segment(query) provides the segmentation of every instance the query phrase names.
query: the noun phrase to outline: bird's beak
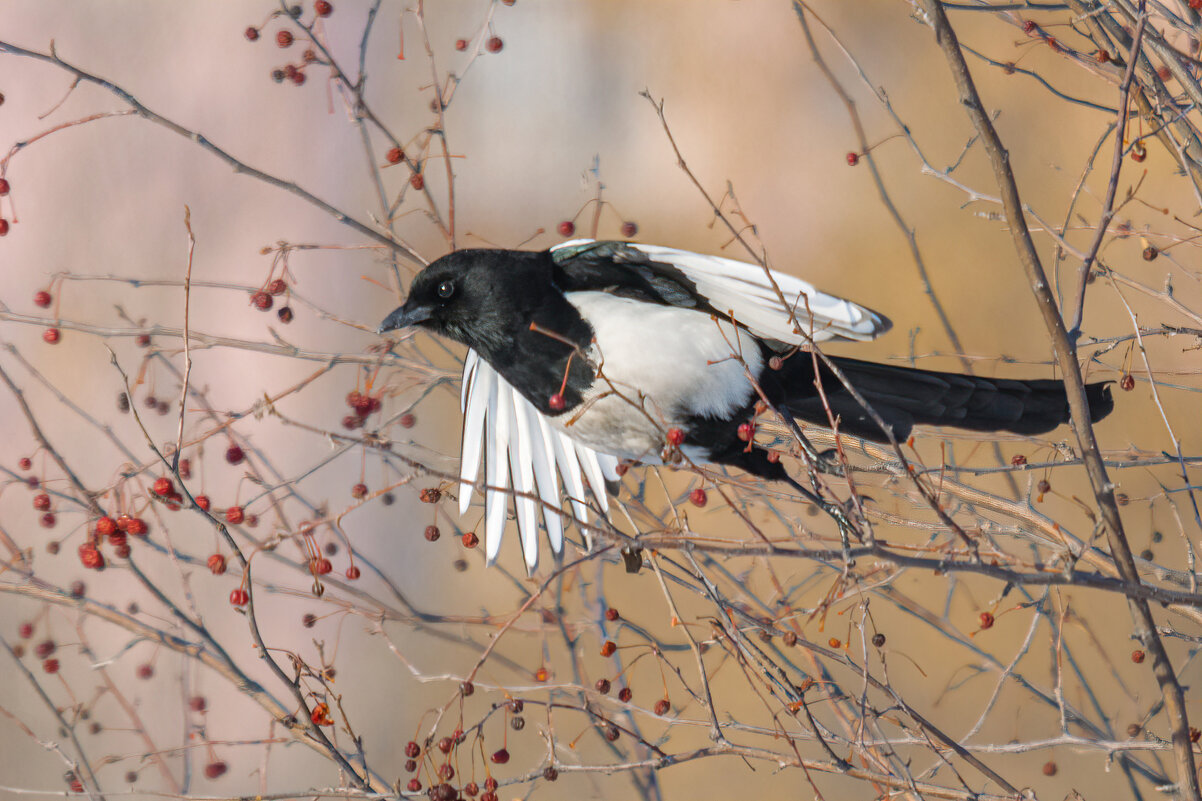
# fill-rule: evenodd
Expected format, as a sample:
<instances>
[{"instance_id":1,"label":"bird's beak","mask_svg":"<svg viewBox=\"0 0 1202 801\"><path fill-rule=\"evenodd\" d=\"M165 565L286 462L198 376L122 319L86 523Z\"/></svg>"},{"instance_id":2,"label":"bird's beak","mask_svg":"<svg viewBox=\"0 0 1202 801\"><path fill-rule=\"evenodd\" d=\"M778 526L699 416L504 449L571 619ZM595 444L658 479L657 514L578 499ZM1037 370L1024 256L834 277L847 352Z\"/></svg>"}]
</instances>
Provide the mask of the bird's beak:
<instances>
[{"instance_id":1,"label":"bird's beak","mask_svg":"<svg viewBox=\"0 0 1202 801\"><path fill-rule=\"evenodd\" d=\"M385 318L379 327L377 333L382 333L393 330L402 329L429 320L433 314L433 309L419 304L408 303L396 309Z\"/></svg>"}]
</instances>

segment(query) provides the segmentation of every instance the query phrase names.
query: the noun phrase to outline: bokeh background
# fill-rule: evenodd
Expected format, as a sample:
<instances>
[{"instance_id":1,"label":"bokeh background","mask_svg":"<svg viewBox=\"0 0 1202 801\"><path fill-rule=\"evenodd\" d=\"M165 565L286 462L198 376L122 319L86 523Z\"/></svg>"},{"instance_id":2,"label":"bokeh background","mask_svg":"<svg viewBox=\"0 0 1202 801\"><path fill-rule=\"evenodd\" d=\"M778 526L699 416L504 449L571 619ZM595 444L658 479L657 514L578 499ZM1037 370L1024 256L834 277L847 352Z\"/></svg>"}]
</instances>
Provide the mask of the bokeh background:
<instances>
[{"instance_id":1,"label":"bokeh background","mask_svg":"<svg viewBox=\"0 0 1202 801\"><path fill-rule=\"evenodd\" d=\"M895 329L880 341L829 350L876 360L918 358L924 366L954 370L960 365L934 315L903 234L880 201L866 164L850 167L846 155L859 149L845 106L816 67L789 2L435 2L425 8L434 72L408 4L381 2L365 64L371 109L408 144L433 124L431 74L463 73L444 120L454 168L457 246L547 247L604 184L600 236L618 236L622 221L637 222L639 241L744 257L679 165L646 90L663 108L686 164L715 199L731 187L770 264L889 315ZM0 204L13 229L0 242L1 337L63 394L61 399L24 369L11 350L0 354L57 446L90 486L112 486L127 459L66 402L78 405L148 462L151 456L134 421L115 409L122 382L109 353L149 392L173 403L171 415L143 414L155 442L175 441L180 383L125 332L141 323L182 326L181 289L137 282L181 280L186 262L185 206L197 241L192 280L221 286L193 288L191 328L242 342L283 342L315 357L297 360L236 347L194 348L191 380L287 481L336 514L361 475L372 490L398 479L356 449L341 451L319 432L338 428L357 368L344 364L279 403L282 418L251 413L263 395L275 395L323 367L322 354L370 354L376 324L399 301L386 255L372 242L297 196L235 171L185 137L132 115L49 132L6 164L13 193ZM261 171L294 183L368 226L383 219L372 175L389 145L376 135L369 151L319 64L300 88L269 74L299 54L276 47L271 2L167 3L6 0L0 11L0 40L58 57L125 89L140 102ZM935 170L957 163L953 180L984 196L997 193L979 147L963 153L973 134L929 31L900 0L814 2L813 6L864 70L866 82L820 30L820 49L854 97L886 187L917 238L932 284L976 369L995 375L1050 377L1052 355L998 207L931 175L869 89L882 90ZM396 649L425 676L420 682L381 640L368 607L312 598L305 575L268 563L259 617L268 642L318 664L319 640L372 764L398 776L399 748L456 686L430 677L464 675L487 641L487 631L464 625L458 645L418 625L385 625ZM199 691L209 698L204 732L231 767L220 783L193 776L190 792L220 796L337 785L332 768L298 745L265 745L270 720L231 686L171 652L99 627L90 640L160 747L200 746L182 701ZM432 546L420 537L433 512L417 500L418 481L343 518L345 536L411 600L438 614L510 613L527 586L513 542L494 571L448 536ZM1071 195L1112 114L1056 99L1032 78L971 62L1010 153L1024 198L1043 219L1062 226ZM899 653L889 678L953 735L972 727L997 679L980 658L895 608L876 604L876 623ZM1119 737L1158 697L1148 669L1130 663L1129 613L1116 595L1062 592L1052 602ZM0 154L67 121L127 107L113 94L37 60L0 54ZM1151 146L1138 202L1124 209L1136 235L1108 241L1102 253L1111 264L1157 290L1171 278L1183 304L1197 309L1198 279L1191 242L1173 260L1143 261L1143 239L1171 226L1163 209L1192 220L1198 205L1164 153ZM73 558L87 515L65 503L55 531L40 531L14 462L37 447L12 395L0 392L7 486L0 498L0 528L35 554L38 577L64 585L84 573ZM9 719L25 721L40 739L56 740L56 727L24 679L1 666L0 794L62 792L63 761ZM1013 18L961 12L952 19L972 47L1046 75L1062 93L1112 106L1114 84L1025 35ZM661 771L658 788L664 798L805 797L812 792L800 774L722 756ZM989 755L990 765L1043 798L1104 797L1115 781L1102 751L1036 748ZM451 381L428 392L392 384L387 411L413 408L420 422L403 445L436 468L454 471L458 452L458 383ZM147 568L163 586L187 589L204 618L261 682L272 685L226 596L238 579L160 560ZM1169 384L1161 400L1186 453L1198 452L1197 358L1178 339L1154 343L1152 358ZM999 583L911 576L902 585L918 604L967 632L999 596ZM1057 645L1044 628L1026 642L1031 613L1019 610L973 641L1006 663L1026 648L1020 673L1044 687L1056 683ZM1173 447L1143 377L1098 430L1105 449L1155 452ZM1057 715L1008 683L978 738L998 745L1055 736ZM1165 472L1121 473L1134 549L1151 548L1153 530L1175 531ZM106 728L86 746L114 791L145 749L110 692L91 712ZM672 642L662 595L650 574L627 576L611 565L588 574L611 603ZM266 279L277 242L320 246L288 255L296 319L286 326L248 306L246 289ZM13 593L0 595L0 627L11 642L18 623L36 618L67 650L77 641L74 612ZM121 279L54 282L59 317L114 330L110 337L64 329L60 345L45 345L31 297L61 273ZM222 458L219 437L194 459L219 507L262 495ZM321 28L331 53L353 66L370 4L340 0ZM623 776L593 773L534 787L536 797L632 797L639 789ZM518 671L568 664L534 625L506 652L515 667L487 679L514 688ZM398 234L429 261L449 248L419 202L407 201L394 224ZM1072 496L1090 497L1080 474L1059 471L1049 514L1087 540L1092 529ZM1095 337L1130 334L1131 322L1115 292L1093 287L1085 329ZM122 609L143 594L121 568L86 576L89 595ZM1068 239L1085 248L1105 184L1105 173L1090 175ZM199 520L171 523L177 547L202 557L218 545L211 527ZM98 681L88 659L64 656L66 687L88 702ZM871 798L873 787L826 775L815 780L828 798ZM535 763L544 744L533 725L509 736L509 749ZM422 340L414 346L450 377L460 350ZM1131 297L1142 323L1183 323L1152 298ZM479 40L487 27L505 43L500 53L457 53L455 39ZM951 446L962 462L995 464L992 448L978 439ZM445 170L438 156L427 163L427 186L446 212ZM1173 533L1155 555L1177 568L1185 564L1184 541ZM1002 451L1044 461L1055 449L1008 439ZM1115 381L1127 356L1119 347L1089 372ZM693 513L693 526L722 532L732 521L718 510ZM668 742L706 744L704 728L676 727ZM933 434L915 444L921 457L938 464L942 440ZM155 336L155 348L182 365L178 338ZM379 171L392 194L409 178L403 167ZM42 542L61 538L64 556L46 557ZM740 677L725 674L727 698L739 698ZM814 568L798 562L785 571L799 582ZM1003 478L985 477L978 485L1005 494ZM154 770L144 769L137 788L157 788ZM150 661L156 676L139 682L134 668ZM1039 476L1016 476L1024 498ZM304 612L322 616L314 630L301 628ZM263 25L260 42L247 42L244 28ZM596 633L581 638L594 663ZM588 234L591 207L577 221ZM367 591L388 594L373 576Z\"/></svg>"}]
</instances>

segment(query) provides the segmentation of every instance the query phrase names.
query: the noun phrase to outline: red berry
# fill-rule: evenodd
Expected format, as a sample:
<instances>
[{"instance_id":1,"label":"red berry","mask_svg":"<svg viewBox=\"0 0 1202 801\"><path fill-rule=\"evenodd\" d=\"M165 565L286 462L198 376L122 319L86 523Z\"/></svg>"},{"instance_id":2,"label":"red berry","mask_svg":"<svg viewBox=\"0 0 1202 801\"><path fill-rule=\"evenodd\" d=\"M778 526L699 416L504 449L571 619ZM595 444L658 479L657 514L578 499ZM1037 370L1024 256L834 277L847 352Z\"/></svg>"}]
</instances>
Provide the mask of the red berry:
<instances>
[{"instance_id":1,"label":"red berry","mask_svg":"<svg viewBox=\"0 0 1202 801\"><path fill-rule=\"evenodd\" d=\"M685 437L684 433L680 428L673 427L668 430L666 437L667 441L670 445L677 446L681 445L684 441Z\"/></svg>"},{"instance_id":2,"label":"red berry","mask_svg":"<svg viewBox=\"0 0 1202 801\"><path fill-rule=\"evenodd\" d=\"M252 26L246 28L244 34L247 40L253 42L257 41L260 37L260 33L258 29Z\"/></svg>"},{"instance_id":3,"label":"red berry","mask_svg":"<svg viewBox=\"0 0 1202 801\"><path fill-rule=\"evenodd\" d=\"M979 614L980 627L983 629L991 628L995 622L995 618L993 614L989 612L983 612Z\"/></svg>"},{"instance_id":4,"label":"red berry","mask_svg":"<svg viewBox=\"0 0 1202 801\"><path fill-rule=\"evenodd\" d=\"M194 499L196 506L203 511L208 511L211 507L211 500L206 494L196 495Z\"/></svg>"},{"instance_id":5,"label":"red berry","mask_svg":"<svg viewBox=\"0 0 1202 801\"><path fill-rule=\"evenodd\" d=\"M288 324L294 319L294 313L290 307L284 306L277 311L277 316L281 323Z\"/></svg>"},{"instance_id":6,"label":"red berry","mask_svg":"<svg viewBox=\"0 0 1202 801\"><path fill-rule=\"evenodd\" d=\"M494 791L498 788L498 783L494 777L489 776L485 779L484 786L486 791Z\"/></svg>"},{"instance_id":7,"label":"red berry","mask_svg":"<svg viewBox=\"0 0 1202 801\"><path fill-rule=\"evenodd\" d=\"M743 423L738 426L737 435L739 439L748 442L754 437L754 426L750 423Z\"/></svg>"},{"instance_id":8,"label":"red berry","mask_svg":"<svg viewBox=\"0 0 1202 801\"><path fill-rule=\"evenodd\" d=\"M345 572L345 575L348 580L356 580L360 578L361 572L357 566L351 564Z\"/></svg>"},{"instance_id":9,"label":"red berry","mask_svg":"<svg viewBox=\"0 0 1202 801\"><path fill-rule=\"evenodd\" d=\"M457 39L455 43L455 50L462 52L467 50L468 44L467 39Z\"/></svg>"},{"instance_id":10,"label":"red berry","mask_svg":"<svg viewBox=\"0 0 1202 801\"><path fill-rule=\"evenodd\" d=\"M1135 381L1133 377L1129 374L1125 374L1121 377L1120 386L1123 391L1130 391L1134 389Z\"/></svg>"},{"instance_id":11,"label":"red berry","mask_svg":"<svg viewBox=\"0 0 1202 801\"><path fill-rule=\"evenodd\" d=\"M215 761L207 764L204 769L204 773L207 779L218 779L228 771L228 765L223 761Z\"/></svg>"},{"instance_id":12,"label":"red berry","mask_svg":"<svg viewBox=\"0 0 1202 801\"><path fill-rule=\"evenodd\" d=\"M45 528L53 528L56 522L56 517L53 512L47 512L40 518L40 524Z\"/></svg>"},{"instance_id":13,"label":"red berry","mask_svg":"<svg viewBox=\"0 0 1202 801\"><path fill-rule=\"evenodd\" d=\"M503 48L504 44L501 38L497 36L491 36L486 43L486 49L491 53L499 53Z\"/></svg>"},{"instance_id":14,"label":"red berry","mask_svg":"<svg viewBox=\"0 0 1202 801\"><path fill-rule=\"evenodd\" d=\"M624 687L619 691L618 696L619 700L625 703L629 703L632 698L632 690L628 687Z\"/></svg>"},{"instance_id":15,"label":"red berry","mask_svg":"<svg viewBox=\"0 0 1202 801\"><path fill-rule=\"evenodd\" d=\"M331 15L333 10L332 4L327 0L317 0L314 4L314 8L317 15L323 17L327 17Z\"/></svg>"},{"instance_id":16,"label":"red berry","mask_svg":"<svg viewBox=\"0 0 1202 801\"><path fill-rule=\"evenodd\" d=\"M283 294L287 289L287 285L285 281L281 279L273 279L267 286L266 290L270 295L277 296Z\"/></svg>"},{"instance_id":17,"label":"red berry","mask_svg":"<svg viewBox=\"0 0 1202 801\"><path fill-rule=\"evenodd\" d=\"M271 309L273 305L273 299L267 292L261 291L257 291L251 295L251 304L261 311L267 311Z\"/></svg>"},{"instance_id":18,"label":"red berry","mask_svg":"<svg viewBox=\"0 0 1202 801\"><path fill-rule=\"evenodd\" d=\"M571 237L575 232L575 223L569 219L558 223L557 229L560 235L564 237Z\"/></svg>"},{"instance_id":19,"label":"red berry","mask_svg":"<svg viewBox=\"0 0 1202 801\"><path fill-rule=\"evenodd\" d=\"M9 231L10 225L7 219L0 218L0 236L5 236Z\"/></svg>"},{"instance_id":20,"label":"red berry","mask_svg":"<svg viewBox=\"0 0 1202 801\"><path fill-rule=\"evenodd\" d=\"M430 525L425 528L424 535L427 540L431 542L437 541L440 537L440 531L436 525Z\"/></svg>"},{"instance_id":21,"label":"red berry","mask_svg":"<svg viewBox=\"0 0 1202 801\"><path fill-rule=\"evenodd\" d=\"M404 428L408 429L413 427L416 422L415 416L411 413L404 413L399 420L399 424Z\"/></svg>"},{"instance_id":22,"label":"red berry","mask_svg":"<svg viewBox=\"0 0 1202 801\"><path fill-rule=\"evenodd\" d=\"M306 76L304 72L298 70L293 73L290 77L290 79L294 84L299 86L304 84L306 81Z\"/></svg>"},{"instance_id":23,"label":"red berry","mask_svg":"<svg viewBox=\"0 0 1202 801\"><path fill-rule=\"evenodd\" d=\"M34 651L35 655L41 659L47 658L55 653L57 646L54 641L49 639L40 642L35 646Z\"/></svg>"},{"instance_id":24,"label":"red berry","mask_svg":"<svg viewBox=\"0 0 1202 801\"><path fill-rule=\"evenodd\" d=\"M152 665L148 663L145 663L138 666L137 673L138 679L147 680L153 677L154 673L154 669Z\"/></svg>"},{"instance_id":25,"label":"red berry","mask_svg":"<svg viewBox=\"0 0 1202 801\"><path fill-rule=\"evenodd\" d=\"M666 714L670 710L671 706L670 702L668 698L663 698L655 703L654 710L655 714L662 716Z\"/></svg>"},{"instance_id":26,"label":"red berry","mask_svg":"<svg viewBox=\"0 0 1202 801\"><path fill-rule=\"evenodd\" d=\"M190 459L186 458L182 458L179 462L178 467L178 471L181 478L186 479L191 478L191 468Z\"/></svg>"},{"instance_id":27,"label":"red berry","mask_svg":"<svg viewBox=\"0 0 1202 801\"><path fill-rule=\"evenodd\" d=\"M247 591L241 588L237 588L230 592L229 600L231 604L238 607L246 605L249 601L249 597Z\"/></svg>"},{"instance_id":28,"label":"red berry","mask_svg":"<svg viewBox=\"0 0 1202 801\"><path fill-rule=\"evenodd\" d=\"M310 570L315 575L324 575L329 574L332 570L332 564L329 559L322 557L311 561Z\"/></svg>"},{"instance_id":29,"label":"red berry","mask_svg":"<svg viewBox=\"0 0 1202 801\"><path fill-rule=\"evenodd\" d=\"M50 306L52 302L52 297L48 291L41 290L35 293L34 300L35 305L42 308L46 308Z\"/></svg>"},{"instance_id":30,"label":"red berry","mask_svg":"<svg viewBox=\"0 0 1202 801\"><path fill-rule=\"evenodd\" d=\"M357 483L352 488L351 493L353 498L360 499L365 498L368 493L368 487L363 483Z\"/></svg>"},{"instance_id":31,"label":"red berry","mask_svg":"<svg viewBox=\"0 0 1202 801\"><path fill-rule=\"evenodd\" d=\"M636 236L638 232L638 228L637 224L631 221L625 221L621 227L621 233L624 238L632 238Z\"/></svg>"},{"instance_id":32,"label":"red berry","mask_svg":"<svg viewBox=\"0 0 1202 801\"><path fill-rule=\"evenodd\" d=\"M506 764L509 760L510 756L506 748L501 748L493 753L490 758L493 763L498 764Z\"/></svg>"},{"instance_id":33,"label":"red berry","mask_svg":"<svg viewBox=\"0 0 1202 801\"><path fill-rule=\"evenodd\" d=\"M1143 162L1146 158L1147 154L1146 147L1142 140L1137 140L1132 147L1130 154L1132 160L1138 163Z\"/></svg>"},{"instance_id":34,"label":"red berry","mask_svg":"<svg viewBox=\"0 0 1202 801\"><path fill-rule=\"evenodd\" d=\"M407 789L409 792L416 793L421 791L422 787L420 780L415 777L410 779L407 784Z\"/></svg>"},{"instance_id":35,"label":"red berry","mask_svg":"<svg viewBox=\"0 0 1202 801\"><path fill-rule=\"evenodd\" d=\"M393 147L386 153L386 159L389 163L394 164L400 163L404 158L404 151L399 147Z\"/></svg>"},{"instance_id":36,"label":"red berry","mask_svg":"<svg viewBox=\"0 0 1202 801\"><path fill-rule=\"evenodd\" d=\"M611 607L606 609L605 613L605 617L607 621L611 622L615 622L620 619L620 614L616 608Z\"/></svg>"},{"instance_id":37,"label":"red berry","mask_svg":"<svg viewBox=\"0 0 1202 801\"><path fill-rule=\"evenodd\" d=\"M424 179L423 174L419 172L415 172L410 178L410 183L413 189L420 191L424 188Z\"/></svg>"},{"instance_id":38,"label":"red berry","mask_svg":"<svg viewBox=\"0 0 1202 801\"><path fill-rule=\"evenodd\" d=\"M229 464L234 465L241 463L244 459L245 455L241 447L237 445L232 445L227 448L225 455L226 460Z\"/></svg>"},{"instance_id":39,"label":"red berry","mask_svg":"<svg viewBox=\"0 0 1202 801\"><path fill-rule=\"evenodd\" d=\"M1025 33L1029 34L1036 30L1037 24L1032 20L1027 19L1023 23L1022 28Z\"/></svg>"},{"instance_id":40,"label":"red berry","mask_svg":"<svg viewBox=\"0 0 1202 801\"><path fill-rule=\"evenodd\" d=\"M1132 652L1131 657L1132 661L1137 664L1141 663L1145 660L1146 656L1143 650L1136 649Z\"/></svg>"},{"instance_id":41,"label":"red berry","mask_svg":"<svg viewBox=\"0 0 1202 801\"><path fill-rule=\"evenodd\" d=\"M848 152L846 156L846 160L848 165L853 167L857 165L860 159L860 154L853 152Z\"/></svg>"},{"instance_id":42,"label":"red berry","mask_svg":"<svg viewBox=\"0 0 1202 801\"><path fill-rule=\"evenodd\" d=\"M411 759L416 759L420 754L421 750L419 745L414 741L409 741L405 747L404 752L407 757Z\"/></svg>"},{"instance_id":43,"label":"red berry","mask_svg":"<svg viewBox=\"0 0 1202 801\"><path fill-rule=\"evenodd\" d=\"M19 469L26 471L32 469L32 461L27 457L23 457L19 459L18 464Z\"/></svg>"},{"instance_id":44,"label":"red berry","mask_svg":"<svg viewBox=\"0 0 1202 801\"><path fill-rule=\"evenodd\" d=\"M173 481L165 476L155 480L152 489L155 494L161 496L170 496L174 491Z\"/></svg>"},{"instance_id":45,"label":"red berry","mask_svg":"<svg viewBox=\"0 0 1202 801\"><path fill-rule=\"evenodd\" d=\"M6 179L0 178L0 196L8 195L10 190L10 184Z\"/></svg>"},{"instance_id":46,"label":"red berry","mask_svg":"<svg viewBox=\"0 0 1202 801\"><path fill-rule=\"evenodd\" d=\"M479 537L472 531L467 531L462 536L462 543L465 548L475 548L479 543Z\"/></svg>"},{"instance_id":47,"label":"red berry","mask_svg":"<svg viewBox=\"0 0 1202 801\"><path fill-rule=\"evenodd\" d=\"M50 498L48 494L44 493L38 493L33 500L33 507L39 511L47 511L50 507Z\"/></svg>"},{"instance_id":48,"label":"red berry","mask_svg":"<svg viewBox=\"0 0 1202 801\"><path fill-rule=\"evenodd\" d=\"M1011 464L1016 467L1023 466L1027 464L1027 460L1024 454L1015 454L1011 459Z\"/></svg>"},{"instance_id":49,"label":"red berry","mask_svg":"<svg viewBox=\"0 0 1202 801\"><path fill-rule=\"evenodd\" d=\"M293 43L294 39L293 34L287 30L282 30L276 33L276 37L277 45L282 48L287 48Z\"/></svg>"},{"instance_id":50,"label":"red berry","mask_svg":"<svg viewBox=\"0 0 1202 801\"><path fill-rule=\"evenodd\" d=\"M445 754L449 753L454 744L452 739L449 737L443 737L438 742L437 746L440 751Z\"/></svg>"},{"instance_id":51,"label":"red berry","mask_svg":"<svg viewBox=\"0 0 1202 801\"><path fill-rule=\"evenodd\" d=\"M61 333L59 329L55 327L50 327L45 330L42 335L43 340L48 344L57 344L61 338ZM4 222L1 219L0 222Z\"/></svg>"},{"instance_id":52,"label":"red berry","mask_svg":"<svg viewBox=\"0 0 1202 801\"><path fill-rule=\"evenodd\" d=\"M110 537L118 531L116 522L111 517L103 516L97 521L96 528L96 533L102 537Z\"/></svg>"},{"instance_id":53,"label":"red berry","mask_svg":"<svg viewBox=\"0 0 1202 801\"><path fill-rule=\"evenodd\" d=\"M51 674L57 673L60 667L58 659L54 658L43 660L43 669L46 673Z\"/></svg>"},{"instance_id":54,"label":"red berry","mask_svg":"<svg viewBox=\"0 0 1202 801\"><path fill-rule=\"evenodd\" d=\"M548 404L549 408L555 411L562 411L565 407L565 401L563 395L560 393L556 393L549 397Z\"/></svg>"},{"instance_id":55,"label":"red berry","mask_svg":"<svg viewBox=\"0 0 1202 801\"><path fill-rule=\"evenodd\" d=\"M19 636L23 639L27 639L31 638L34 630L32 623L26 622L20 625L18 630Z\"/></svg>"},{"instance_id":56,"label":"red berry","mask_svg":"<svg viewBox=\"0 0 1202 801\"><path fill-rule=\"evenodd\" d=\"M226 558L221 553L214 553L207 559L207 564L212 574L217 575L221 575L225 573L227 568Z\"/></svg>"},{"instance_id":57,"label":"red berry","mask_svg":"<svg viewBox=\"0 0 1202 801\"><path fill-rule=\"evenodd\" d=\"M103 556L95 546L89 543L84 543L78 550L79 557L84 567L89 569L102 570L106 564Z\"/></svg>"},{"instance_id":58,"label":"red berry","mask_svg":"<svg viewBox=\"0 0 1202 801\"><path fill-rule=\"evenodd\" d=\"M229 524L236 525L241 524L245 518L244 509L239 506L230 506L226 512L226 519Z\"/></svg>"},{"instance_id":59,"label":"red berry","mask_svg":"<svg viewBox=\"0 0 1202 801\"><path fill-rule=\"evenodd\" d=\"M609 680L605 678L599 678L595 684L595 689L602 694L608 694L611 688L611 684Z\"/></svg>"},{"instance_id":60,"label":"red berry","mask_svg":"<svg viewBox=\"0 0 1202 801\"><path fill-rule=\"evenodd\" d=\"M617 645L612 641L607 640L603 644L599 654L603 657L608 657L613 655L616 651Z\"/></svg>"},{"instance_id":61,"label":"red berry","mask_svg":"<svg viewBox=\"0 0 1202 801\"><path fill-rule=\"evenodd\" d=\"M138 536L145 536L148 532L148 526L145 521L139 518L132 518L128 524L127 529L127 534Z\"/></svg>"}]
</instances>

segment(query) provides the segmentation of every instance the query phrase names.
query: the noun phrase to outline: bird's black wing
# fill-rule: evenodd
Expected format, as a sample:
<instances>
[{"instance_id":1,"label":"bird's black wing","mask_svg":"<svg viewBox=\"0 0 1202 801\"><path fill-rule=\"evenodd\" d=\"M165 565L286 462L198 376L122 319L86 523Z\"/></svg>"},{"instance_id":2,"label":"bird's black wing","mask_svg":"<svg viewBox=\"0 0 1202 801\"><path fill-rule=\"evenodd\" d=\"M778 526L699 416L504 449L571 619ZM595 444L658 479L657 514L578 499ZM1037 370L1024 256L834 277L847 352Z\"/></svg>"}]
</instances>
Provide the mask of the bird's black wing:
<instances>
[{"instance_id":1,"label":"bird's black wing","mask_svg":"<svg viewBox=\"0 0 1202 801\"><path fill-rule=\"evenodd\" d=\"M791 344L838 339L869 340L888 330L890 323L884 316L856 304L821 292L798 278L739 261L658 246L612 241L572 240L549 250L556 267L554 278L561 291L602 291L653 303L688 308L732 319L763 338Z\"/></svg>"}]
</instances>

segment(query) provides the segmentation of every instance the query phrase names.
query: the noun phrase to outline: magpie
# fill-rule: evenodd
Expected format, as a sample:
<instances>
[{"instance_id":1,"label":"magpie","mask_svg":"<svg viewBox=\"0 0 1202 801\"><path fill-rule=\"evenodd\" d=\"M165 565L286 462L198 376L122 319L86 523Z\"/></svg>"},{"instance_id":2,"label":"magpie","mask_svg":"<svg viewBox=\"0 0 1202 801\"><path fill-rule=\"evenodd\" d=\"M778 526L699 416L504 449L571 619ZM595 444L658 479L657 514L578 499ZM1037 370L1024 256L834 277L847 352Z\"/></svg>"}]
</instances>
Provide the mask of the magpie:
<instances>
[{"instance_id":1,"label":"magpie","mask_svg":"<svg viewBox=\"0 0 1202 801\"><path fill-rule=\"evenodd\" d=\"M484 461L486 555L490 564L498 555L511 493L528 569L537 566L539 512L554 552L562 551L560 479L577 520L587 520L585 482L603 514L608 511L606 481L617 481L619 460L656 464L667 458L728 465L769 480L785 481L814 499L754 437L754 418L768 406L787 417L826 427L834 414L841 432L877 442L889 441L878 420L901 442L917 423L986 432L1045 433L1070 420L1066 392L1062 381L995 379L875 363L837 356L827 357L877 415L871 415L826 364L802 350L811 343L874 339L892 327L886 316L826 293L795 277L738 261L659 246L616 241L573 240L544 251L470 249L453 252L428 265L413 279L407 300L383 320L379 332L418 326L466 345L461 401L464 416L459 511L466 513ZM1107 382L1086 385L1091 417L1098 421L1114 408Z\"/></svg>"}]
</instances>

